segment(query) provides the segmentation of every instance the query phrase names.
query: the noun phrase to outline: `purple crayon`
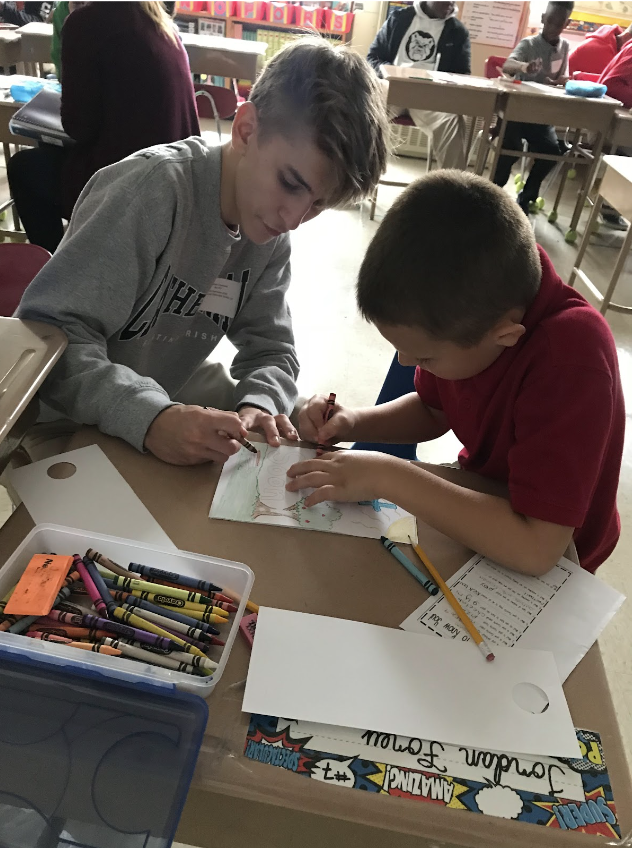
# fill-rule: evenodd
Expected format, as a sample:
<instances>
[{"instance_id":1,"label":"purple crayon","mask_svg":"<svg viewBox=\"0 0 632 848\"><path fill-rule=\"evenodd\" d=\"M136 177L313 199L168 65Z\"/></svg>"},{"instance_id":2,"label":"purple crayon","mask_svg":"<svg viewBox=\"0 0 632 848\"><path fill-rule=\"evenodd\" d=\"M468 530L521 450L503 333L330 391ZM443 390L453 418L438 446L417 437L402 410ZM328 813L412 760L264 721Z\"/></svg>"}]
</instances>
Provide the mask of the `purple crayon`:
<instances>
[{"instance_id":1,"label":"purple crayon","mask_svg":"<svg viewBox=\"0 0 632 848\"><path fill-rule=\"evenodd\" d=\"M74 567L81 574L82 580L90 598L98 614L104 616L108 616L108 607L99 592L88 570L78 555L74 555L73 560Z\"/></svg>"},{"instance_id":2,"label":"purple crayon","mask_svg":"<svg viewBox=\"0 0 632 848\"><path fill-rule=\"evenodd\" d=\"M188 643L194 646L204 653L206 653L210 650L211 644L201 642L183 633L171 629L161 623L159 626L166 632L170 633ZM134 613L134 607L125 604L121 607L127 611Z\"/></svg>"},{"instance_id":3,"label":"purple crayon","mask_svg":"<svg viewBox=\"0 0 632 848\"><path fill-rule=\"evenodd\" d=\"M175 649L179 646L169 638L157 635L117 622L112 621L90 614L80 616L67 613L62 613L52 610L48 617L61 622L69 624L105 630L151 645L165 649Z\"/></svg>"}]
</instances>

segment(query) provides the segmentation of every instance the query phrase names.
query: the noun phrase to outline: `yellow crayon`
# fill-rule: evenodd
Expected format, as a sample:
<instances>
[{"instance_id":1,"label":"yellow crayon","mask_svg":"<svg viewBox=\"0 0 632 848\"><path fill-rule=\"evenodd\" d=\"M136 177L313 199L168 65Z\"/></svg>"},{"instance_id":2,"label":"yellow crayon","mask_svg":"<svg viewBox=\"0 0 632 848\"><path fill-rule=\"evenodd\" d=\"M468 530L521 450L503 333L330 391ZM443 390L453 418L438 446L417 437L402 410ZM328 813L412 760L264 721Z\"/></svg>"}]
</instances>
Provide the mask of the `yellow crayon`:
<instances>
[{"instance_id":1,"label":"yellow crayon","mask_svg":"<svg viewBox=\"0 0 632 848\"><path fill-rule=\"evenodd\" d=\"M103 576L107 577L111 582L115 586L126 591L135 590L156 593L157 591L166 596L176 598L186 602L200 603L203 604L212 602L212 599L198 592L175 588L145 581L131 577L124 577L117 575L111 575L107 570Z\"/></svg>"}]
</instances>

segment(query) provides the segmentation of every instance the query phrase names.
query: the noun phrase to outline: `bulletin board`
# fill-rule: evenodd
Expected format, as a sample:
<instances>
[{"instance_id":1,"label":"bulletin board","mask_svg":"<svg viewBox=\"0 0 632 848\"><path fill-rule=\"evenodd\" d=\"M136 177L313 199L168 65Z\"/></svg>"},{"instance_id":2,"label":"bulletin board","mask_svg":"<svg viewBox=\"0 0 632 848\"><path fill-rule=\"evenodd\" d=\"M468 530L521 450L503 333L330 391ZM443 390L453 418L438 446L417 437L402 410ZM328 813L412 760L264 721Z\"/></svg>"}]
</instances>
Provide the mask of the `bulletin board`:
<instances>
[{"instance_id":1,"label":"bulletin board","mask_svg":"<svg viewBox=\"0 0 632 848\"><path fill-rule=\"evenodd\" d=\"M461 20L469 31L470 39L473 44L484 44L502 48L513 49L522 36L528 4L524 2L510 2L506 0L499 2L491 2L487 0L483 2L469 2L464 4Z\"/></svg>"}]
</instances>

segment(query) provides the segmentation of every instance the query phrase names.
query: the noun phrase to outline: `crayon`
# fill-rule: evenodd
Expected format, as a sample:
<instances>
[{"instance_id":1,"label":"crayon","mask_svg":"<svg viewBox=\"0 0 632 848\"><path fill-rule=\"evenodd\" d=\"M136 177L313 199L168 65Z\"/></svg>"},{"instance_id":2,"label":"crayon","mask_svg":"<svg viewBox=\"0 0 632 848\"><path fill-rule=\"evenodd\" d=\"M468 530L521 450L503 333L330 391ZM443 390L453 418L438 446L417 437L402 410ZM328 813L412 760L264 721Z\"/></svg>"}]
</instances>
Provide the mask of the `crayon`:
<instances>
[{"instance_id":1,"label":"crayon","mask_svg":"<svg viewBox=\"0 0 632 848\"><path fill-rule=\"evenodd\" d=\"M160 614L167 618L184 623L197 628L212 637L219 635L220 631L216 628L209 624L200 622L193 618L175 611L170 608L164 608L139 598L130 593L112 591L113 599L121 603L125 603L129 606L139 607Z\"/></svg>"},{"instance_id":2,"label":"crayon","mask_svg":"<svg viewBox=\"0 0 632 848\"><path fill-rule=\"evenodd\" d=\"M165 571L137 563L130 563L128 567L129 571L140 574L146 577L150 577L164 580L185 586L205 594L212 592L223 592L222 588L210 582L171 572Z\"/></svg>"},{"instance_id":3,"label":"crayon","mask_svg":"<svg viewBox=\"0 0 632 848\"><path fill-rule=\"evenodd\" d=\"M52 611L56 614L49 617L68 625L84 626L104 630L166 649L174 647L171 638L156 634L124 624L90 614L76 616L66 613L59 613Z\"/></svg>"},{"instance_id":4,"label":"crayon","mask_svg":"<svg viewBox=\"0 0 632 848\"><path fill-rule=\"evenodd\" d=\"M379 537L384 546L424 588L433 596L439 594L439 589L435 583L418 569L392 541L384 536Z\"/></svg>"},{"instance_id":5,"label":"crayon","mask_svg":"<svg viewBox=\"0 0 632 848\"><path fill-rule=\"evenodd\" d=\"M129 606L138 615L143 618L161 626L170 631L191 637L204 643L205 639L198 639L199 634L206 635L203 632L196 628L174 620L160 614L131 605L124 604L125 609Z\"/></svg>"},{"instance_id":6,"label":"crayon","mask_svg":"<svg viewBox=\"0 0 632 848\"><path fill-rule=\"evenodd\" d=\"M134 589L123 590L138 598L149 602L155 605L159 604L173 609L185 611L187 609L193 609L199 611L210 612L212 605L200 604L190 604L180 598L176 598L162 594L156 585L156 591L149 591ZM219 615L223 618L228 618L228 613L223 610L218 610L215 614ZM113 589L110 585L111 581L105 579L106 585Z\"/></svg>"},{"instance_id":7,"label":"crayon","mask_svg":"<svg viewBox=\"0 0 632 848\"><path fill-rule=\"evenodd\" d=\"M166 631L158 626L144 620L128 610L124 610L119 607L114 607L112 611L115 618L132 626L170 639L177 644L181 645L182 650L193 653L200 656L204 656L203 652L179 637Z\"/></svg>"},{"instance_id":8,"label":"crayon","mask_svg":"<svg viewBox=\"0 0 632 848\"><path fill-rule=\"evenodd\" d=\"M233 600L237 604L241 603L242 598L239 594L229 589L223 589L223 594L227 596ZM247 601L245 607L249 612L255 613L259 613L259 605L251 601Z\"/></svg>"},{"instance_id":9,"label":"crayon","mask_svg":"<svg viewBox=\"0 0 632 848\"><path fill-rule=\"evenodd\" d=\"M211 647L209 643L199 641L192 637L180 632L178 632L161 623L151 622L146 620L148 624L153 624L157 626L168 634L170 639L171 638L175 637L190 645L193 645L204 655ZM134 607L130 607L123 605L122 609L134 615L140 617L140 612L144 612L138 610Z\"/></svg>"},{"instance_id":10,"label":"crayon","mask_svg":"<svg viewBox=\"0 0 632 848\"><path fill-rule=\"evenodd\" d=\"M35 615L29 615L20 618L8 628L8 632L20 634L22 633L41 616ZM59 602L66 599L70 594L70 587L63 587L60 591L55 600L53 606L55 606ZM51 610L48 614L49 615L55 610Z\"/></svg>"},{"instance_id":11,"label":"crayon","mask_svg":"<svg viewBox=\"0 0 632 848\"><path fill-rule=\"evenodd\" d=\"M112 606L108 607L105 602L94 583L88 570L78 555L75 555L74 565L81 575L83 583L99 616L103 617L108 616L110 610L113 609L113 601Z\"/></svg>"},{"instance_id":12,"label":"crayon","mask_svg":"<svg viewBox=\"0 0 632 848\"><path fill-rule=\"evenodd\" d=\"M186 615L198 621L211 624L224 624L228 622L228 619L209 612L204 612L193 609L186 605L181 611ZM162 606L162 602L158 602L160 606Z\"/></svg>"},{"instance_id":13,"label":"crayon","mask_svg":"<svg viewBox=\"0 0 632 848\"><path fill-rule=\"evenodd\" d=\"M163 652L157 652L162 656L167 656L175 660L179 661L196 668L204 669L212 673L217 669L219 664L207 658L203 658L179 651L173 651ZM132 641L128 640L120 640L127 644L135 645L138 647L144 647ZM153 653L154 649L147 649Z\"/></svg>"},{"instance_id":14,"label":"crayon","mask_svg":"<svg viewBox=\"0 0 632 848\"><path fill-rule=\"evenodd\" d=\"M136 590L154 593L157 585L131 577L124 578L116 575L109 578L109 587L112 588L111 583L116 588L128 590ZM174 589L170 587L160 586L160 594L190 603L197 603L207 605L213 603L211 599L197 592L178 589Z\"/></svg>"},{"instance_id":15,"label":"crayon","mask_svg":"<svg viewBox=\"0 0 632 848\"><path fill-rule=\"evenodd\" d=\"M336 394L331 392L327 401L327 406L323 418L323 425L327 423L333 414L336 401ZM319 443L317 446L317 451L323 451L329 449L326 445Z\"/></svg>"},{"instance_id":16,"label":"crayon","mask_svg":"<svg viewBox=\"0 0 632 848\"><path fill-rule=\"evenodd\" d=\"M72 647L113 656L122 656L122 651L109 646L100 644L79 642L49 633L39 633L35 632L30 634L31 638L36 638L42 641L48 641L61 644Z\"/></svg>"},{"instance_id":17,"label":"crayon","mask_svg":"<svg viewBox=\"0 0 632 848\"><path fill-rule=\"evenodd\" d=\"M214 605L230 607L227 611L232 612L237 612L237 606L233 598L231 598L224 593L210 591L212 592L205 592L205 597L210 598ZM164 586L186 590L189 590L185 585L162 581L156 578L144 577L147 582L160 586Z\"/></svg>"},{"instance_id":18,"label":"crayon","mask_svg":"<svg viewBox=\"0 0 632 848\"><path fill-rule=\"evenodd\" d=\"M46 632L72 639L88 639L92 641L97 641L109 635L109 631L101 629L82 627L70 625L66 625L63 627L55 627L49 624L43 624L37 621L32 627L33 629L28 631L26 635L30 635L34 632Z\"/></svg>"},{"instance_id":19,"label":"crayon","mask_svg":"<svg viewBox=\"0 0 632 848\"><path fill-rule=\"evenodd\" d=\"M104 556L90 547L86 552L86 556L94 562L98 563L106 568L113 573L124 577L128 576L128 571L117 563Z\"/></svg>"},{"instance_id":20,"label":"crayon","mask_svg":"<svg viewBox=\"0 0 632 848\"><path fill-rule=\"evenodd\" d=\"M198 675L201 673L206 674L205 671L195 669L194 667L182 662L172 659L168 656L154 653L121 641L107 638L102 641L104 645L121 651L122 655L128 657L181 672Z\"/></svg>"},{"instance_id":21,"label":"crayon","mask_svg":"<svg viewBox=\"0 0 632 848\"><path fill-rule=\"evenodd\" d=\"M78 571L72 569L66 577L63 585L70 587L75 583L81 580L81 576Z\"/></svg>"},{"instance_id":22,"label":"crayon","mask_svg":"<svg viewBox=\"0 0 632 848\"><path fill-rule=\"evenodd\" d=\"M105 604L108 611L115 605L104 582L102 577L99 573L96 564L87 557L84 557L82 561L103 601Z\"/></svg>"},{"instance_id":23,"label":"crayon","mask_svg":"<svg viewBox=\"0 0 632 848\"><path fill-rule=\"evenodd\" d=\"M67 612L72 614L83 615L86 611L82 608L74 604L65 601L58 604L55 609L61 612Z\"/></svg>"}]
</instances>

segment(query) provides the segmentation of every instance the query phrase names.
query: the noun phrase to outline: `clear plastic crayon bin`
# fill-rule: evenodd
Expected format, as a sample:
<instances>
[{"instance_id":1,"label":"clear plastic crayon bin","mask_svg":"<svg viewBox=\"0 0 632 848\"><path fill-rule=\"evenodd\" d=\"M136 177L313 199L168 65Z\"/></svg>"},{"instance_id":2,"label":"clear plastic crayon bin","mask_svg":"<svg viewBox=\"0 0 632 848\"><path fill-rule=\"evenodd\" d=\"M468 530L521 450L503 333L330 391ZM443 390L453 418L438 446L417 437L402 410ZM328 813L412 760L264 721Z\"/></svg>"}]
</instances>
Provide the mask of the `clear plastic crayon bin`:
<instances>
[{"instance_id":1,"label":"clear plastic crayon bin","mask_svg":"<svg viewBox=\"0 0 632 848\"><path fill-rule=\"evenodd\" d=\"M0 632L0 657L17 658L32 658L51 665L60 670L65 667L76 672L88 671L108 679L116 679L134 684L143 683L190 692L204 698L208 698L222 675L237 633L254 578L253 572L244 564L197 554L154 547L129 540L54 525L40 524L33 529L0 570L0 599L18 582L32 556L39 553L78 554L83 555L91 546L107 557L125 567L131 562L141 563L166 571L206 580L239 595L238 610L222 628L220 636L226 645L214 647L208 657L219 664L212 676L200 677L130 659L89 652L6 632Z\"/></svg>"}]
</instances>

